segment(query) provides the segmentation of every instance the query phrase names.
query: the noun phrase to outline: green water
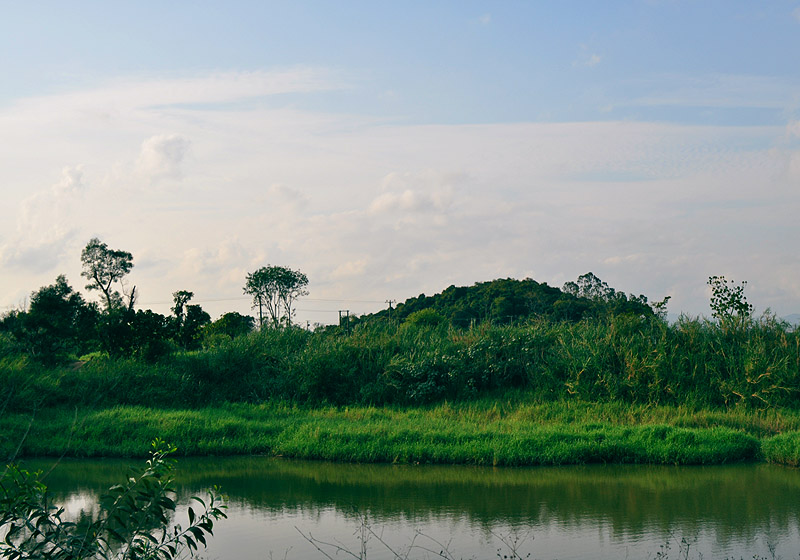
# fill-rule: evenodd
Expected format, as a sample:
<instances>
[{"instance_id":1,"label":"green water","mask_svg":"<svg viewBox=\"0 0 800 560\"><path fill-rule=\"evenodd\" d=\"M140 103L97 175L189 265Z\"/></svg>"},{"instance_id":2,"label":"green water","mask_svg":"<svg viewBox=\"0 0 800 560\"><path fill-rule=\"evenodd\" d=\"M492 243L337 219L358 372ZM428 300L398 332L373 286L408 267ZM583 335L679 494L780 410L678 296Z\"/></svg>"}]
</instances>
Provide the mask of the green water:
<instances>
[{"instance_id":1,"label":"green water","mask_svg":"<svg viewBox=\"0 0 800 560\"><path fill-rule=\"evenodd\" d=\"M396 552L404 554L413 543L410 558L435 558L443 547L455 558L495 558L510 551L509 539L520 539L519 553L541 560L579 558L685 558L688 543L688 558L769 558L800 559L800 471L762 464L708 467L599 466L515 469L427 466L347 465L251 457L180 459L177 470L179 495L183 501L217 483L229 498L229 519L220 523L205 559L325 558L301 533L323 541L335 541L356 554L360 552L359 529L364 523ZM128 461L63 460L46 479L57 503L65 504L72 515L91 508L99 493L125 475ZM368 536L368 558L382 559L395 557L374 535ZM49 469L49 461L29 461L29 466Z\"/></svg>"}]
</instances>

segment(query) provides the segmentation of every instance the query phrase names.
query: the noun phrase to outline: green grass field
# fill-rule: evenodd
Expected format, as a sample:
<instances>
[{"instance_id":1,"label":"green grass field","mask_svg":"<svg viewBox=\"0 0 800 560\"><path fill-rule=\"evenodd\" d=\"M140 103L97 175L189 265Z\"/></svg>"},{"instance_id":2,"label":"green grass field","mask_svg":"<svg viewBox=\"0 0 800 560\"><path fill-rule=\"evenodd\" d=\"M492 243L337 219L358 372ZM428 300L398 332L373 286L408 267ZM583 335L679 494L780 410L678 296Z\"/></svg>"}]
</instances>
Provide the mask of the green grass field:
<instances>
[{"instance_id":1,"label":"green grass field","mask_svg":"<svg viewBox=\"0 0 800 560\"><path fill-rule=\"evenodd\" d=\"M126 406L80 411L61 409L40 412L34 417L24 414L5 415L0 421L0 453L7 457L18 451L21 456L143 456L156 436L175 444L180 455L221 455L258 454L349 462L386 462L497 465L554 465L591 463L712 464L764 460L797 466L800 448L800 414L792 411L726 412L678 408L566 402L541 403L525 402L517 394L515 399L491 400L410 408L344 407L310 408L279 404L231 404L216 408L163 410Z\"/></svg>"}]
</instances>

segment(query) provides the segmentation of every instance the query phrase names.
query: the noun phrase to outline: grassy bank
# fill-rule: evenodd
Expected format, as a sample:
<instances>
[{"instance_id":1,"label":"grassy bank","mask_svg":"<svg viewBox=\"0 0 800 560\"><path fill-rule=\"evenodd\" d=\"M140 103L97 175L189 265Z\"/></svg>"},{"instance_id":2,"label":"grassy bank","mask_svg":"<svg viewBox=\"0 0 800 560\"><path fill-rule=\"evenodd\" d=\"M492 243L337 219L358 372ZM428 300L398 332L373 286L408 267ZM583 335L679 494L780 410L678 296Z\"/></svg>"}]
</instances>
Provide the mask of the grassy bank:
<instances>
[{"instance_id":1,"label":"grassy bank","mask_svg":"<svg viewBox=\"0 0 800 560\"><path fill-rule=\"evenodd\" d=\"M796 465L800 425L800 414L792 411L751 413L710 411L675 407L624 406L616 404L558 402L544 403L489 399L470 403L411 408L340 407L306 408L287 405L230 404L221 407L192 410L162 410L125 406L85 411L77 415L67 408L39 412L32 422L30 415L14 414L0 418L0 452L7 457L22 440L21 455L141 456L155 436L176 444L181 455L259 454L353 462L435 463L493 465L548 465L598 463L715 464L766 459Z\"/></svg>"},{"instance_id":2,"label":"grassy bank","mask_svg":"<svg viewBox=\"0 0 800 560\"><path fill-rule=\"evenodd\" d=\"M270 329L228 340L201 351L170 354L154 362L103 357L65 367L49 367L12 351L0 352L0 454L13 455L20 440L22 455L57 454L123 456L141 455L155 436L177 444L183 454L267 454L357 462L450 463L521 465L603 462L702 464L761 459L792 465L800 464L800 333L769 316L729 324L684 318L672 325L654 318L623 315L575 323L535 320L524 324L467 328L377 321L360 324L350 333L339 330L311 333L298 329Z\"/></svg>"}]
</instances>

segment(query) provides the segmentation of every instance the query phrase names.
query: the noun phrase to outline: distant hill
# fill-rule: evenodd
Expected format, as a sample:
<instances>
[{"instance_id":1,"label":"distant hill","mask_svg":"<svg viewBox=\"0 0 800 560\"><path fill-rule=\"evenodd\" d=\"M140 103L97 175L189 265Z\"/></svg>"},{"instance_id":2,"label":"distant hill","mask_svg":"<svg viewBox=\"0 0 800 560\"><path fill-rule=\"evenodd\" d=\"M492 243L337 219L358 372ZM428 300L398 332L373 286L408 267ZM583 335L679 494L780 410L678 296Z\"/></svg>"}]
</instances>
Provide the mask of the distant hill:
<instances>
[{"instance_id":1,"label":"distant hill","mask_svg":"<svg viewBox=\"0 0 800 560\"><path fill-rule=\"evenodd\" d=\"M800 313L795 313L782 317L782 319L794 326L800 326Z\"/></svg>"},{"instance_id":2,"label":"distant hill","mask_svg":"<svg viewBox=\"0 0 800 560\"><path fill-rule=\"evenodd\" d=\"M414 313L429 309L456 326L466 326L487 321L503 324L535 317L541 317L556 320L577 321L583 318L628 313L638 315L652 316L654 313L645 296L628 296L611 288L591 273L579 277L578 282L569 282L561 289L530 279L518 280L509 278L477 283L472 286L457 287L452 285L440 293L430 296L424 294L408 299L391 310L384 310L373 315L405 320Z\"/></svg>"}]
</instances>

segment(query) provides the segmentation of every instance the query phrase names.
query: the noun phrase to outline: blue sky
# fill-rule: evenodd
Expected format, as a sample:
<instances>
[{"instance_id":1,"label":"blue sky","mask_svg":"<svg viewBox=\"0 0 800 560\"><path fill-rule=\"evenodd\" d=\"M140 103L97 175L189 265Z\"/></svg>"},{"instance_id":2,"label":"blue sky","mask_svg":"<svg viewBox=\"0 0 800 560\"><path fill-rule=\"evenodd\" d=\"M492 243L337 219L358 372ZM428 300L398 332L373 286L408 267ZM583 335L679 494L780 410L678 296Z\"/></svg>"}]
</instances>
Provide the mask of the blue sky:
<instances>
[{"instance_id":1,"label":"blue sky","mask_svg":"<svg viewBox=\"0 0 800 560\"><path fill-rule=\"evenodd\" d=\"M166 312L172 291L189 288L212 313L248 309L240 294L245 273L269 262L307 271L316 304L301 306L297 318L328 323L337 307L371 312L383 302L498 277L531 277L557 286L590 270L617 288L658 298L672 294L671 312L708 313L706 277L721 274L749 281L748 294L759 312L800 313L800 256L797 251L800 176L800 2L653 1L623 2L136 2L9 3L0 24L0 147L0 188L9 218L0 225L0 310L18 306L30 292L64 272L73 286L80 287L79 249L93 236L134 253L136 267L129 278L152 308Z\"/></svg>"},{"instance_id":2,"label":"blue sky","mask_svg":"<svg viewBox=\"0 0 800 560\"><path fill-rule=\"evenodd\" d=\"M628 119L721 124L780 124L798 100L788 86L797 86L796 57L798 15L796 2L664 2L402 2L232 3L140 2L119 6L103 2L56 3L16 3L7 8L2 33L4 75L13 77L1 92L6 103L23 95L65 91L115 77L142 76L180 76L219 71L249 71L302 65L327 69L348 83L342 93L273 100L315 110L351 111L398 118L411 123L467 123Z\"/></svg>"}]
</instances>

